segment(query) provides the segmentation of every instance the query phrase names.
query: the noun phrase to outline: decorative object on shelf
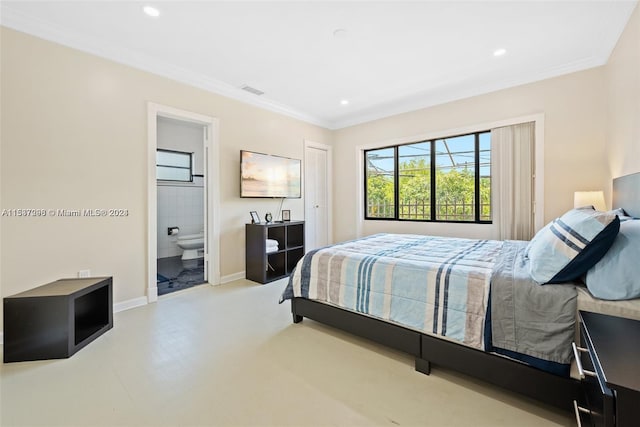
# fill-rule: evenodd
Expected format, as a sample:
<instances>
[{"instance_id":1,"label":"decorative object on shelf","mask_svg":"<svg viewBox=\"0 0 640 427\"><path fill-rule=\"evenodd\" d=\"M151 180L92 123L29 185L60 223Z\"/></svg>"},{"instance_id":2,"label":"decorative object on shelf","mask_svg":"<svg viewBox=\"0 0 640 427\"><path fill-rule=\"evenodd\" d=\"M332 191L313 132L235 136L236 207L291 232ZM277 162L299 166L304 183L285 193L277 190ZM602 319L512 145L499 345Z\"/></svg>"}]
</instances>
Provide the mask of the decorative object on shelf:
<instances>
[{"instance_id":1,"label":"decorative object on shelf","mask_svg":"<svg viewBox=\"0 0 640 427\"><path fill-rule=\"evenodd\" d=\"M266 246L265 244L266 249L266 253L277 252L279 249L279 243L276 239L266 239Z\"/></svg>"},{"instance_id":2,"label":"decorative object on shelf","mask_svg":"<svg viewBox=\"0 0 640 427\"><path fill-rule=\"evenodd\" d=\"M282 221L290 221L290 210L282 210L281 215L282 213Z\"/></svg>"},{"instance_id":3,"label":"decorative object on shelf","mask_svg":"<svg viewBox=\"0 0 640 427\"><path fill-rule=\"evenodd\" d=\"M258 224L260 223L260 219L258 213L255 211L250 211L251 219L251 223L254 224Z\"/></svg>"},{"instance_id":4,"label":"decorative object on shelf","mask_svg":"<svg viewBox=\"0 0 640 427\"><path fill-rule=\"evenodd\" d=\"M271 223L272 221L272 214L269 212L268 211L265 215L265 219L266 223Z\"/></svg>"}]
</instances>

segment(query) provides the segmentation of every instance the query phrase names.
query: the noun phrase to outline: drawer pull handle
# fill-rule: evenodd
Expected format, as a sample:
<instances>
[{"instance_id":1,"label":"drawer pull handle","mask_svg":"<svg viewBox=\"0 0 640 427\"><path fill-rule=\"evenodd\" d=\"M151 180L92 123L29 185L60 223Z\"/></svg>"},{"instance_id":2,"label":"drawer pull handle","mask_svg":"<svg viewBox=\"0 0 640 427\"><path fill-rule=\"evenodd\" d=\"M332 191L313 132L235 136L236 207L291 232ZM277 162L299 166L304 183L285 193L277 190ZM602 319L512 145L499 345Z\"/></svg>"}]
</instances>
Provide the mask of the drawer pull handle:
<instances>
[{"instance_id":1,"label":"drawer pull handle","mask_svg":"<svg viewBox=\"0 0 640 427\"><path fill-rule=\"evenodd\" d=\"M589 409L578 406L577 401L573 400L574 411L578 427L582 427L581 421L580 412L584 413L591 414L591 411Z\"/></svg>"},{"instance_id":2,"label":"drawer pull handle","mask_svg":"<svg viewBox=\"0 0 640 427\"><path fill-rule=\"evenodd\" d=\"M588 350L584 348L576 346L575 342L572 342L572 346L580 379L584 379L586 375L587 376L596 377L596 372L588 370L584 370L581 361L580 357L579 352L588 352Z\"/></svg>"}]
</instances>

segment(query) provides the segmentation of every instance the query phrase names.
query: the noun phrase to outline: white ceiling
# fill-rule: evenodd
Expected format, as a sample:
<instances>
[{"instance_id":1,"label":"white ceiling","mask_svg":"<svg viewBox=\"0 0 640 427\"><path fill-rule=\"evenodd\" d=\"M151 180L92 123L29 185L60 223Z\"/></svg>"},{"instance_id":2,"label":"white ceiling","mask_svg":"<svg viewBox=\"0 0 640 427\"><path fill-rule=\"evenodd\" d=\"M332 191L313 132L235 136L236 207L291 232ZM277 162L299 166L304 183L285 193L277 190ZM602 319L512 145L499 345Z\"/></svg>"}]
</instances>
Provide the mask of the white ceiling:
<instances>
[{"instance_id":1,"label":"white ceiling","mask_svg":"<svg viewBox=\"0 0 640 427\"><path fill-rule=\"evenodd\" d=\"M601 65L606 62L637 2L614 0L592 1L419 1L285 2L261 1L192 2L178 1L3 1L0 18L2 25L86 51L333 129ZM160 10L160 17L150 18L141 9L148 3ZM258 96L239 89L245 85L264 91L264 95ZM494 58L493 53L498 47L507 49L506 55ZM333 35L336 29L347 30L340 38ZM349 100L349 105L340 105L343 99Z\"/></svg>"}]
</instances>

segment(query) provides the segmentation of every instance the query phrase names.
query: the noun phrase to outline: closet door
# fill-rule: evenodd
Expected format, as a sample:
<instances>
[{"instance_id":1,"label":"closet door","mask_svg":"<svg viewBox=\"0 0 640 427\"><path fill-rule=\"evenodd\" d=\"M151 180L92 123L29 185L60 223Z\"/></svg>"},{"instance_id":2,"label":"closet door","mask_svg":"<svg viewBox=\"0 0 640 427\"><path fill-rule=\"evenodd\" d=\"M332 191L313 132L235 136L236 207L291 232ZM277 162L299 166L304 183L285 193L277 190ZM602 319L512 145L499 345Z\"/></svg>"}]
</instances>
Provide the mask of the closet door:
<instances>
[{"instance_id":1,"label":"closet door","mask_svg":"<svg viewBox=\"0 0 640 427\"><path fill-rule=\"evenodd\" d=\"M328 202L329 198L329 159L327 150L313 146L306 146L305 151L305 246L306 251L312 250L329 244L329 206Z\"/></svg>"}]
</instances>

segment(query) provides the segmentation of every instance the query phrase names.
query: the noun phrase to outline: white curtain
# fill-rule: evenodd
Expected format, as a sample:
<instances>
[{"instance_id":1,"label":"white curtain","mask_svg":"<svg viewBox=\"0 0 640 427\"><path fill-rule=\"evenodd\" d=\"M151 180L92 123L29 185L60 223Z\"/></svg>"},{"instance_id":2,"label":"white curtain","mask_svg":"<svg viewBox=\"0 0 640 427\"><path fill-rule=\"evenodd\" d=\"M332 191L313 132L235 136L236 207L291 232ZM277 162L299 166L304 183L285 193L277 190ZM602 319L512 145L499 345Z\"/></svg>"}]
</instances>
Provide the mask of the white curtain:
<instances>
[{"instance_id":1,"label":"white curtain","mask_svg":"<svg viewBox=\"0 0 640 427\"><path fill-rule=\"evenodd\" d=\"M499 227L499 240L530 240L534 231L533 200L533 190L535 122L521 124L493 129L491 131L492 157L492 174L496 180L494 196L494 213L496 214Z\"/></svg>"}]
</instances>

